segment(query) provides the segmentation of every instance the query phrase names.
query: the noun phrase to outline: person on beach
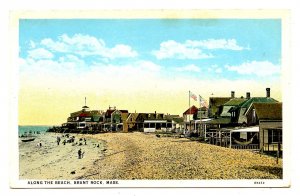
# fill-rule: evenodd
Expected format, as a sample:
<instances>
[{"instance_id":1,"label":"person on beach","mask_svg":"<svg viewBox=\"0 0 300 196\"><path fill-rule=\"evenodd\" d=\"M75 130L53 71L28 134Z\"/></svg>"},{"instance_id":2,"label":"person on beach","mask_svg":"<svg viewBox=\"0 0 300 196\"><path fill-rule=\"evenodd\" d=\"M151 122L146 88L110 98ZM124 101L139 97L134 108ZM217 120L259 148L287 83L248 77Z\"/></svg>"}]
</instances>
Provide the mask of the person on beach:
<instances>
[{"instance_id":1,"label":"person on beach","mask_svg":"<svg viewBox=\"0 0 300 196\"><path fill-rule=\"evenodd\" d=\"M67 144L66 143L66 140L63 140L63 145Z\"/></svg>"},{"instance_id":2,"label":"person on beach","mask_svg":"<svg viewBox=\"0 0 300 196\"><path fill-rule=\"evenodd\" d=\"M78 152L78 159L81 159L82 153L81 149L79 149Z\"/></svg>"},{"instance_id":3,"label":"person on beach","mask_svg":"<svg viewBox=\"0 0 300 196\"><path fill-rule=\"evenodd\" d=\"M59 136L57 136L57 145L61 144L60 143L60 139L61 140Z\"/></svg>"},{"instance_id":4,"label":"person on beach","mask_svg":"<svg viewBox=\"0 0 300 196\"><path fill-rule=\"evenodd\" d=\"M86 143L86 139L84 137L84 142L86 146L87 144Z\"/></svg>"},{"instance_id":5,"label":"person on beach","mask_svg":"<svg viewBox=\"0 0 300 196\"><path fill-rule=\"evenodd\" d=\"M42 147L42 143L40 142L35 145L38 147Z\"/></svg>"}]
</instances>

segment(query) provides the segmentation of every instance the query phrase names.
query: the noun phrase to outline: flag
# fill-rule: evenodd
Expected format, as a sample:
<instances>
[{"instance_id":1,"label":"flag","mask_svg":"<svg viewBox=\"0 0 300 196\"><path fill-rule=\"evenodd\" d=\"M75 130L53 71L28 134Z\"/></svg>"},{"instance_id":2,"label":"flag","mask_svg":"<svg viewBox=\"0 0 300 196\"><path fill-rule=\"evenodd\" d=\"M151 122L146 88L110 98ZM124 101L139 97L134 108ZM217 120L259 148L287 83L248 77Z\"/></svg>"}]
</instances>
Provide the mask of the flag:
<instances>
[{"instance_id":1,"label":"flag","mask_svg":"<svg viewBox=\"0 0 300 196\"><path fill-rule=\"evenodd\" d=\"M203 96L199 95L200 107L206 107L207 109L208 105L205 99L201 97Z\"/></svg>"},{"instance_id":2,"label":"flag","mask_svg":"<svg viewBox=\"0 0 300 196\"><path fill-rule=\"evenodd\" d=\"M197 101L197 96L191 92L190 93L190 98L194 99L194 101Z\"/></svg>"}]
</instances>

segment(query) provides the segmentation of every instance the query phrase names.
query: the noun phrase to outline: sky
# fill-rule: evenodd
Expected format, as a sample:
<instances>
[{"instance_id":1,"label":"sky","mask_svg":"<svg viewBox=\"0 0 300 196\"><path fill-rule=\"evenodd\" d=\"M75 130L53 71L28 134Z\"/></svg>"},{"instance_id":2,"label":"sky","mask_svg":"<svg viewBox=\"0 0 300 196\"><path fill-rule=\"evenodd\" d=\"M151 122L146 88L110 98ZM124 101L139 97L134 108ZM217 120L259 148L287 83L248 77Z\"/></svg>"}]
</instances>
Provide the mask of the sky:
<instances>
[{"instance_id":1,"label":"sky","mask_svg":"<svg viewBox=\"0 0 300 196\"><path fill-rule=\"evenodd\" d=\"M115 106L119 109L126 109L130 112L155 112L177 114L181 115L189 106L189 91L196 95L200 95L207 100L212 96L230 96L230 91L235 91L236 96L246 96L246 92L251 92L251 96L265 96L265 88L270 87L272 97L281 102L281 21L277 19L80 19L20 19L19 24L19 125L57 125L65 122L70 113L81 109L84 104L84 98L87 97L87 105L94 110L105 110L110 106ZM191 105L199 106L199 102L191 100Z\"/></svg>"}]
</instances>

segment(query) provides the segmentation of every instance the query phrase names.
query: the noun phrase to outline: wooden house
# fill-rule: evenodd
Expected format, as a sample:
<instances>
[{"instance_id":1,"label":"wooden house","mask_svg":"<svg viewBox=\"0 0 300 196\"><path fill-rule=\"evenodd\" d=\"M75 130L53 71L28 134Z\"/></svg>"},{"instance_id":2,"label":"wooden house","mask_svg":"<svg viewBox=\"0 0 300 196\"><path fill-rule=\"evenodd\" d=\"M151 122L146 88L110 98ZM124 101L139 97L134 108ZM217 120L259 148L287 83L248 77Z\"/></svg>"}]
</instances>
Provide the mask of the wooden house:
<instances>
[{"instance_id":1,"label":"wooden house","mask_svg":"<svg viewBox=\"0 0 300 196\"><path fill-rule=\"evenodd\" d=\"M192 106L186 110L183 114L184 124L184 129L187 130L191 131L193 129L192 126L191 121L196 120L198 113L198 109L197 107L193 105L194 106Z\"/></svg>"},{"instance_id":2,"label":"wooden house","mask_svg":"<svg viewBox=\"0 0 300 196\"><path fill-rule=\"evenodd\" d=\"M183 114L184 122L190 122L188 121L193 120L197 118L198 110L198 108L197 107L193 105L194 106L192 106L186 110Z\"/></svg>"},{"instance_id":3,"label":"wooden house","mask_svg":"<svg viewBox=\"0 0 300 196\"><path fill-rule=\"evenodd\" d=\"M128 110L116 110L118 109L114 110L111 114L111 116L110 120L111 118L112 131L119 131L123 130L123 122L126 121L127 118L129 114L128 115Z\"/></svg>"},{"instance_id":4,"label":"wooden house","mask_svg":"<svg viewBox=\"0 0 300 196\"><path fill-rule=\"evenodd\" d=\"M103 115L103 111L97 110L90 110L88 106L84 106L83 105L82 110L75 112L71 113L69 117L67 119L67 123L65 123L63 124L63 128L70 130L68 131L74 130L72 131L79 130L89 130L94 131L98 129L98 127L97 125L101 119L102 115Z\"/></svg>"},{"instance_id":5,"label":"wooden house","mask_svg":"<svg viewBox=\"0 0 300 196\"><path fill-rule=\"evenodd\" d=\"M245 114L249 124L253 125L258 123L259 127L259 147L263 152L270 151L281 151L282 147L281 145L282 143L282 103L278 102L273 103L252 103L249 107Z\"/></svg>"},{"instance_id":6,"label":"wooden house","mask_svg":"<svg viewBox=\"0 0 300 196\"><path fill-rule=\"evenodd\" d=\"M164 132L172 129L172 125L171 121L170 121L165 118L164 119L164 114L154 112L156 113L141 113L138 117L138 122L143 122L143 131L146 132L153 132L160 131Z\"/></svg>"},{"instance_id":7,"label":"wooden house","mask_svg":"<svg viewBox=\"0 0 300 196\"><path fill-rule=\"evenodd\" d=\"M170 121L172 125L171 130L172 131L180 132L178 131L183 130L184 126L184 122L183 124L184 120L183 117L178 116L180 115L172 115L166 114L168 115L164 115L164 119L166 119L169 124Z\"/></svg>"},{"instance_id":8,"label":"wooden house","mask_svg":"<svg viewBox=\"0 0 300 196\"><path fill-rule=\"evenodd\" d=\"M125 132L134 131L138 129L137 122L137 118L139 114L140 113L129 113L128 116L124 122L123 120L123 131Z\"/></svg>"},{"instance_id":9,"label":"wooden house","mask_svg":"<svg viewBox=\"0 0 300 196\"><path fill-rule=\"evenodd\" d=\"M244 126L249 126L253 124L251 121L248 121L249 119L246 114L247 111L251 105L251 104L256 103L277 103L278 101L268 96L270 95L269 92L268 94L269 90L267 90L267 95L266 97L253 97L249 99L239 106L239 114L237 123ZM268 89L270 88L266 88Z\"/></svg>"}]
</instances>

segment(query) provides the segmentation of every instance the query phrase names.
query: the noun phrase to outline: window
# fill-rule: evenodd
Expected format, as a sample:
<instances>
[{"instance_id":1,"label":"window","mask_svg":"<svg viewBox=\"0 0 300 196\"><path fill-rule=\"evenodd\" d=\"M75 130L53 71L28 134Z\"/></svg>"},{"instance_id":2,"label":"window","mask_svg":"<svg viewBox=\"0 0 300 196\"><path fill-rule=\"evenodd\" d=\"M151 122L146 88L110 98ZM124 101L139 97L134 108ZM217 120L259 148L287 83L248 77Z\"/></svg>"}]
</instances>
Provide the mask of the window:
<instances>
[{"instance_id":1,"label":"window","mask_svg":"<svg viewBox=\"0 0 300 196\"><path fill-rule=\"evenodd\" d=\"M85 123L79 123L79 127L85 127Z\"/></svg>"},{"instance_id":2,"label":"window","mask_svg":"<svg viewBox=\"0 0 300 196\"><path fill-rule=\"evenodd\" d=\"M167 128L172 128L172 123L167 123Z\"/></svg>"},{"instance_id":3,"label":"window","mask_svg":"<svg viewBox=\"0 0 300 196\"><path fill-rule=\"evenodd\" d=\"M276 129L269 129L268 132L268 142L271 143L282 143L282 130Z\"/></svg>"}]
</instances>

